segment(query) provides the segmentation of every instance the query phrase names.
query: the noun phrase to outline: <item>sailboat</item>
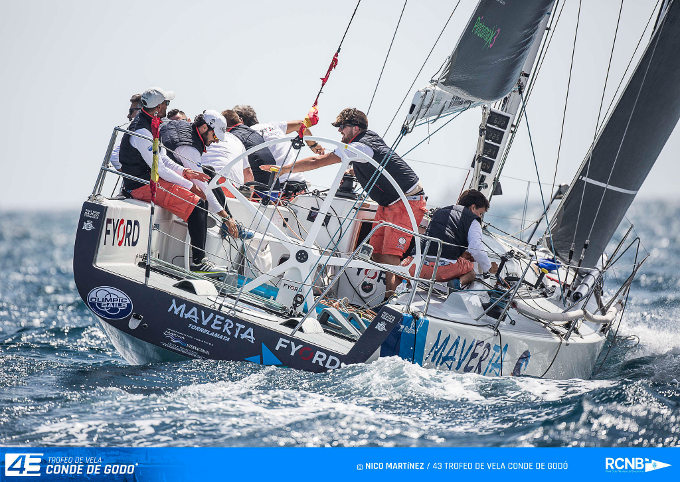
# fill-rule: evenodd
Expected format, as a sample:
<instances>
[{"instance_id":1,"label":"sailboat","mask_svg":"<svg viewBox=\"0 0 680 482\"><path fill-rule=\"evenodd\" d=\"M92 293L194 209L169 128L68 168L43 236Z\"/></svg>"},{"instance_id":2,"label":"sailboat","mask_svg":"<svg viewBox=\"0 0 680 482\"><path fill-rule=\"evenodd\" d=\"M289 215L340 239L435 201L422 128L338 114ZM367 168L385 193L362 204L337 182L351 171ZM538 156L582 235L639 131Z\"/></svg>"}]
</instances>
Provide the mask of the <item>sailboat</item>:
<instances>
[{"instance_id":1,"label":"sailboat","mask_svg":"<svg viewBox=\"0 0 680 482\"><path fill-rule=\"evenodd\" d=\"M121 355L130 363L139 364L187 358L232 360L321 372L394 355L424 367L489 376L532 376L558 379L590 377L606 341L622 318L630 286L643 261L636 258L629 276L619 286L604 288L609 270L632 245L629 229L611 253L605 250L680 117L680 74L675 53L680 49L679 1L664 1L646 49L570 184L554 192L534 227L545 226L545 232L534 242L486 230L483 239L491 257L499 263L497 276L479 277L465 290L437 278L438 256L430 260L423 254L443 242L421 233L409 208L414 245L413 267L384 265L371 260L370 238L383 224L373 224L377 205L344 173L352 162L371 162L397 190L403 202L407 198L383 166L348 144L319 137L305 137L331 148L340 147L344 155L328 189L284 198L272 193L273 179L269 186L256 186L258 197L230 183L226 173L251 153L279 143L297 144L293 138L276 139L253 147L231 161L209 186L227 189L230 212L255 235L249 240L222 239L217 221L209 227L206 254L225 270L211 277L189 271L189 241L186 224L166 211L137 200L103 194L105 183L124 175L108 167L116 139L127 131L115 127L93 191L81 210L74 253L74 275L79 293ZM499 179L520 120L537 61L545 51L549 22L554 16L554 0L510 1L480 0L441 74L415 94L399 136L464 110L480 109L482 117L469 186L491 198L501 193ZM384 302L386 272L393 272L405 280L396 294ZM435 267L430 277L420 276L426 259ZM561 200L550 219L551 203Z\"/></svg>"}]
</instances>

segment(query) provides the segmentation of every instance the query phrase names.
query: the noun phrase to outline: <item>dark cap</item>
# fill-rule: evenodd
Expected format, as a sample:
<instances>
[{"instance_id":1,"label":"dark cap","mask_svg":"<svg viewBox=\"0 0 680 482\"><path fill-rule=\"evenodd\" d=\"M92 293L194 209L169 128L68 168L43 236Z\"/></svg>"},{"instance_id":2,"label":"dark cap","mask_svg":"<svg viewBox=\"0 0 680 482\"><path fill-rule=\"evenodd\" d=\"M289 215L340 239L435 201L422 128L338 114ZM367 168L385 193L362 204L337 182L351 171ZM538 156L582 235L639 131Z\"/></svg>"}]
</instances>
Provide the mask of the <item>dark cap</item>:
<instances>
[{"instance_id":1,"label":"dark cap","mask_svg":"<svg viewBox=\"0 0 680 482\"><path fill-rule=\"evenodd\" d=\"M355 108L344 108L338 115L335 122L333 122L331 126L338 127L341 125L350 125L359 127L362 129L368 129L368 120L366 114L359 110Z\"/></svg>"}]
</instances>

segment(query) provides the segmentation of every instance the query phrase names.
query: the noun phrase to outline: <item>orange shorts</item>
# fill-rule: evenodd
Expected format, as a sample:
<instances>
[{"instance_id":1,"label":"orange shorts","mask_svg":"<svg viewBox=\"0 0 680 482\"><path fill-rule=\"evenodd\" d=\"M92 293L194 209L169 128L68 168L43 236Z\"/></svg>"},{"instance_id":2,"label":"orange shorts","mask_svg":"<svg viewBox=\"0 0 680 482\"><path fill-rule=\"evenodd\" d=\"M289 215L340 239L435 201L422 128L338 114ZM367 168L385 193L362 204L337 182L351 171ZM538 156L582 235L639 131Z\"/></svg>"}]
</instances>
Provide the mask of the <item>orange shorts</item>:
<instances>
[{"instance_id":1,"label":"orange shorts","mask_svg":"<svg viewBox=\"0 0 680 482\"><path fill-rule=\"evenodd\" d=\"M449 260L440 260L436 275L435 281L446 281L460 277L474 269L473 263L461 256L457 261L453 262ZM420 274L420 278L427 279L431 279L435 263L432 261L425 260ZM408 256L400 265L407 266L412 263L413 258ZM409 267L409 274L414 277L417 266L414 264Z\"/></svg>"},{"instance_id":2,"label":"orange shorts","mask_svg":"<svg viewBox=\"0 0 680 482\"><path fill-rule=\"evenodd\" d=\"M370 239L370 243L373 247L376 254L382 254L402 256L409 246L412 238L411 234L400 231L390 227L382 227L377 230ZM387 207L379 206L376 213L375 220L376 224L382 221L388 222L405 228L411 230L413 229L405 205L400 199L399 201ZM417 225L421 222L426 212L426 201L423 195L417 199L408 201L412 210Z\"/></svg>"},{"instance_id":3,"label":"orange shorts","mask_svg":"<svg viewBox=\"0 0 680 482\"><path fill-rule=\"evenodd\" d=\"M155 204L171 212L185 221L188 219L196 205L201 200L198 196L186 189L176 184L160 179L159 178ZM150 203L151 197L150 185L145 185L136 189L131 192L132 198Z\"/></svg>"}]
</instances>

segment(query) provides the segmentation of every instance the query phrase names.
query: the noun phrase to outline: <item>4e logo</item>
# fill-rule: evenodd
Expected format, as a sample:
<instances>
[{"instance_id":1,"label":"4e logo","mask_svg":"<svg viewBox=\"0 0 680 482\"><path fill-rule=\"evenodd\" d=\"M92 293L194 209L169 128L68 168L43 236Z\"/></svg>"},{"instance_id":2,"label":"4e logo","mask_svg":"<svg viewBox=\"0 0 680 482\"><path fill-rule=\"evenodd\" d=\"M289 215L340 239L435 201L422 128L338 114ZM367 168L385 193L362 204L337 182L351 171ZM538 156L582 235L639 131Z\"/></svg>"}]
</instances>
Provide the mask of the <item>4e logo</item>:
<instances>
[{"instance_id":1,"label":"4e logo","mask_svg":"<svg viewBox=\"0 0 680 482\"><path fill-rule=\"evenodd\" d=\"M44 454L30 453L5 453L5 469L4 473L5 477L20 476L40 476L42 456Z\"/></svg>"}]
</instances>

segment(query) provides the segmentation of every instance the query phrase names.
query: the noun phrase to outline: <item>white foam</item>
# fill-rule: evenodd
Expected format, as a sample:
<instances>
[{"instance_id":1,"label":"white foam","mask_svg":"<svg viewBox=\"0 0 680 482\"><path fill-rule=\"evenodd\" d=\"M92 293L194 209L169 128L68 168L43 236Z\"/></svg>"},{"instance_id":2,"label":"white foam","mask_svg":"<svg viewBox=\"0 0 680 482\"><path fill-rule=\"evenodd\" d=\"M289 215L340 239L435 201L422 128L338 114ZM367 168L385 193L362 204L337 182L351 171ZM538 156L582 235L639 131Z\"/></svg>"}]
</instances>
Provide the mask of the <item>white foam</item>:
<instances>
[{"instance_id":1,"label":"white foam","mask_svg":"<svg viewBox=\"0 0 680 482\"><path fill-rule=\"evenodd\" d=\"M626 318L623 323L618 335L634 335L638 337L640 342L634 353L638 356L641 354L646 355L654 355L663 354L680 351L680 326L676 323L663 318L658 313L640 312Z\"/></svg>"}]
</instances>

